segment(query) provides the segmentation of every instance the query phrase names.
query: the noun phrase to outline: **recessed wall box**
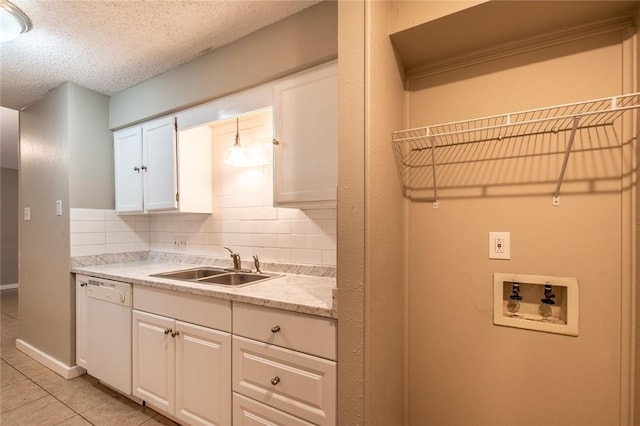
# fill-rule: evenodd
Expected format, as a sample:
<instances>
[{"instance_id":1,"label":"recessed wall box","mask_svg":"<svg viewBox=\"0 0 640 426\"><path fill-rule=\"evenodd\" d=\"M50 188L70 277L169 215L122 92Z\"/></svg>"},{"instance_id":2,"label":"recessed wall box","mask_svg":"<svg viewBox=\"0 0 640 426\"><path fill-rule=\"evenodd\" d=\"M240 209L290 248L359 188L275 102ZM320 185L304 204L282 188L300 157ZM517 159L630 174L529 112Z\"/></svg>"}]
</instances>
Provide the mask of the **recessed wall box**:
<instances>
[{"instance_id":1,"label":"recessed wall box","mask_svg":"<svg viewBox=\"0 0 640 426\"><path fill-rule=\"evenodd\" d=\"M562 277L508 273L494 273L494 310L493 321L495 325L499 325L533 330L574 336L578 335L579 327L578 314L579 300L578 279L571 277Z\"/></svg>"}]
</instances>

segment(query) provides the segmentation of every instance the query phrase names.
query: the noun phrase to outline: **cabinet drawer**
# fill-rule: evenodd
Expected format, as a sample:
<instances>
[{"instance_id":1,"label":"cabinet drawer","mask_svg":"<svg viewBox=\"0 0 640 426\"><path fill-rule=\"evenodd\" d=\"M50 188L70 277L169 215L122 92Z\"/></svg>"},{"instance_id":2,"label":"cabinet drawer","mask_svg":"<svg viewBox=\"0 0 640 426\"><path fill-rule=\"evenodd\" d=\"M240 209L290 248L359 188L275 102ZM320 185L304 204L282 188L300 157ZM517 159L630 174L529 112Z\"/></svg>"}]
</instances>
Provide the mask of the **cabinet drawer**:
<instances>
[{"instance_id":1,"label":"cabinet drawer","mask_svg":"<svg viewBox=\"0 0 640 426\"><path fill-rule=\"evenodd\" d=\"M269 308L239 303L233 303L233 334L242 336L295 350L330 359L336 361L336 321L331 319L317 317Z\"/></svg>"},{"instance_id":2,"label":"cabinet drawer","mask_svg":"<svg viewBox=\"0 0 640 426\"><path fill-rule=\"evenodd\" d=\"M234 393L233 398L233 426L240 426L313 426L313 424L273 408L241 395Z\"/></svg>"},{"instance_id":3,"label":"cabinet drawer","mask_svg":"<svg viewBox=\"0 0 640 426\"><path fill-rule=\"evenodd\" d=\"M233 390L244 395L319 425L334 425L336 421L336 366L335 362L282 348L265 343L234 336L232 346Z\"/></svg>"},{"instance_id":4,"label":"cabinet drawer","mask_svg":"<svg viewBox=\"0 0 640 426\"><path fill-rule=\"evenodd\" d=\"M207 296L185 293L138 285L134 285L134 292L133 305L134 309L165 316L195 324L228 332L231 332L231 302Z\"/></svg>"}]
</instances>

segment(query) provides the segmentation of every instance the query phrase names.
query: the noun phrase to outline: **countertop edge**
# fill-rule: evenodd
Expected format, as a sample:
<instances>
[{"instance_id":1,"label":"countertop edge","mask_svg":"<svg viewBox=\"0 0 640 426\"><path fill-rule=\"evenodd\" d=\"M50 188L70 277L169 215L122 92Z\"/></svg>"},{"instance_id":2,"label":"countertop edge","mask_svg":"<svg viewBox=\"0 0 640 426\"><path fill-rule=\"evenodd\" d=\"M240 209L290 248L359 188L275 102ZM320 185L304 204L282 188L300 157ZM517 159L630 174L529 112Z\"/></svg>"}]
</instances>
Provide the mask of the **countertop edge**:
<instances>
[{"instance_id":1,"label":"countertop edge","mask_svg":"<svg viewBox=\"0 0 640 426\"><path fill-rule=\"evenodd\" d=\"M335 299L331 302L332 307L328 308L306 305L302 303L290 302L267 297L248 294L250 286L238 289L228 289L220 290L216 287L185 283L174 280L159 278L151 279L143 279L124 273L116 274L97 270L96 265L90 266L71 266L70 273L82 274L94 277L129 283L133 285L138 285L191 294L203 295L233 302L241 302L266 307L311 315L338 320ZM335 298L335 287L332 287L332 294ZM305 279L304 276L296 276L296 279ZM312 280L318 277L307 277ZM199 265L189 265L195 267ZM291 278L290 274L286 276Z\"/></svg>"}]
</instances>

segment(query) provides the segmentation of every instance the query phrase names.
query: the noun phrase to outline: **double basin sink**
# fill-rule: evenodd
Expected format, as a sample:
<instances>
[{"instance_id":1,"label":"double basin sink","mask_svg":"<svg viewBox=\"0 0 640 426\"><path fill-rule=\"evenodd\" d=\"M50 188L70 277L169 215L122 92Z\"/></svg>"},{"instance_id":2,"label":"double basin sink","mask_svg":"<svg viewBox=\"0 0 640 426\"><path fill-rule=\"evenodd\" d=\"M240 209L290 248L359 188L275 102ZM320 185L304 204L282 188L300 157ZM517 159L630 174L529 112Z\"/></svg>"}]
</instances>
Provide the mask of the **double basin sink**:
<instances>
[{"instance_id":1,"label":"double basin sink","mask_svg":"<svg viewBox=\"0 0 640 426\"><path fill-rule=\"evenodd\" d=\"M231 286L239 286L256 283L281 276L276 274L256 273L211 267L199 267L183 270L173 271L150 275L156 277L208 284L215 284Z\"/></svg>"}]
</instances>

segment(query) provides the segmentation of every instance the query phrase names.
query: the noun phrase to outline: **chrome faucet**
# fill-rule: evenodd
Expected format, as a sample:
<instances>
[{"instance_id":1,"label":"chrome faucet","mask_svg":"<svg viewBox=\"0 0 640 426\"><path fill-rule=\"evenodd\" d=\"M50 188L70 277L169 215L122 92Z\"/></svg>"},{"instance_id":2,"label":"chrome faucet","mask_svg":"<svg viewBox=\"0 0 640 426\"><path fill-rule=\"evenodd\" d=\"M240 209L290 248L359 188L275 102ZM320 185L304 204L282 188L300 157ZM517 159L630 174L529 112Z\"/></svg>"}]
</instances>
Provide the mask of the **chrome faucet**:
<instances>
[{"instance_id":1,"label":"chrome faucet","mask_svg":"<svg viewBox=\"0 0 640 426\"><path fill-rule=\"evenodd\" d=\"M227 247L222 247L225 249L229 251L230 255L233 260L233 269L236 270L240 270L241 268L241 259L240 254L236 253L234 253L231 249Z\"/></svg>"}]
</instances>

